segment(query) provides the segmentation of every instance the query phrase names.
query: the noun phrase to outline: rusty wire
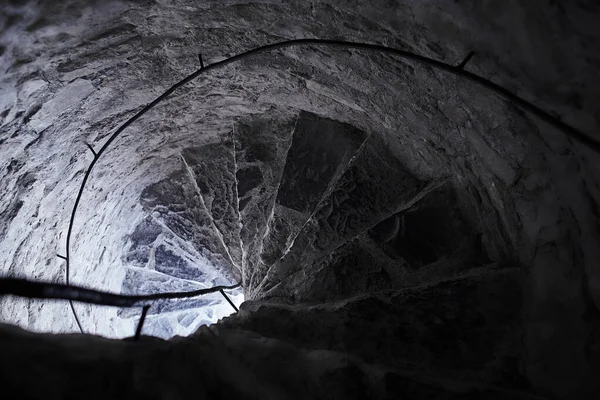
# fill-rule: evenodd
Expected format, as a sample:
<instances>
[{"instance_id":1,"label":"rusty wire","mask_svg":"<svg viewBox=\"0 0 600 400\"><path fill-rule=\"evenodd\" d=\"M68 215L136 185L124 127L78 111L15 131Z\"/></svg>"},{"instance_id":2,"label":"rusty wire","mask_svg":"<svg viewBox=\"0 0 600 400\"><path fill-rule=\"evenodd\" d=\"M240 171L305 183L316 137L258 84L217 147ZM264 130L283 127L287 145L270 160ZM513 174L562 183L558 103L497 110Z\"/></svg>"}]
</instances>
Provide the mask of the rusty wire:
<instances>
[{"instance_id":1,"label":"rusty wire","mask_svg":"<svg viewBox=\"0 0 600 400\"><path fill-rule=\"evenodd\" d=\"M22 297L42 299L60 299L98 305L130 308L150 306L158 302L167 300L191 298L218 292L224 295L224 290L230 290L235 289L241 286L239 283L231 286L218 286L186 292L171 292L141 295L126 295L107 292L71 285L48 282L31 281L26 279L16 278L0 278L0 295L14 295Z\"/></svg>"}]
</instances>

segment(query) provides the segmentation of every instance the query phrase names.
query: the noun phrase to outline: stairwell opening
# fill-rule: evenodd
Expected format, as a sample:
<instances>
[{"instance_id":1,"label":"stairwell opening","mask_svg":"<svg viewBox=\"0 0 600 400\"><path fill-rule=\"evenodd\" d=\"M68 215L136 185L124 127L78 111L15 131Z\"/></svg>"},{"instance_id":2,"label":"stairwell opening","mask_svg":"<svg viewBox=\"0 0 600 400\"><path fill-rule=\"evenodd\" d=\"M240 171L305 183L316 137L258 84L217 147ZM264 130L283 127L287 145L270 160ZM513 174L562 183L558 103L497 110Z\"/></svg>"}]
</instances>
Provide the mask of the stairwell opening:
<instances>
[{"instance_id":1,"label":"stairwell opening","mask_svg":"<svg viewBox=\"0 0 600 400\"><path fill-rule=\"evenodd\" d=\"M8 389L24 390L33 399L66 393L139 397L219 397L227 387L239 398L310 398L322 392L329 398L374 398L372 387L384 398L439 397L540 398L512 392L538 390L555 398L592 398L598 366L596 269L597 171L591 162L599 144L584 132L596 132L593 51L583 6L509 4L472 7L455 1L446 6L380 2L376 8L364 2L226 2L194 7L188 2L125 4L90 14L72 0L55 16L43 1L32 16L10 17L9 23L27 29L2 51L7 90L2 102L2 147L6 168L1 251L8 273L46 282L65 282L71 296L76 285L133 295L241 282L246 305L234 316L185 340L108 341L91 335L34 335L2 326L0 373ZM149 311L141 334L168 337L186 334L217 317L208 298L159 302ZM0 319L43 332L77 332L69 303L5 297L0 308ZM108 336L131 336L139 324L141 308L117 311L75 302L74 308L86 333ZM110 144L85 189L71 243L63 254L71 204L82 176ZM580 33L564 21L572 15ZM277 38L290 40L257 48ZM343 135L344 147L330 140ZM363 43L311 38L339 38ZM330 160L344 160L337 170Z\"/></svg>"}]
</instances>

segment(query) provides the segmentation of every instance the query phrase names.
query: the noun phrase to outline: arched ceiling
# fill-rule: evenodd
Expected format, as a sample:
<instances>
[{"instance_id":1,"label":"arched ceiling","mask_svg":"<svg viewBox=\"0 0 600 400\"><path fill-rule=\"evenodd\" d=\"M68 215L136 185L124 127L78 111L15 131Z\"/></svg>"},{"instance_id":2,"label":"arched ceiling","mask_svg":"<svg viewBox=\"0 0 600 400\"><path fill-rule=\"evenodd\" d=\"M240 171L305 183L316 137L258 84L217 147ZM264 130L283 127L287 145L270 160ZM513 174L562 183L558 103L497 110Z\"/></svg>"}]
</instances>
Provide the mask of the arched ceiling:
<instances>
[{"instance_id":1,"label":"arched ceiling","mask_svg":"<svg viewBox=\"0 0 600 400\"><path fill-rule=\"evenodd\" d=\"M198 53L207 65L249 49L285 39L320 38L361 41L399 48L456 65L471 51L477 52L466 68L507 88L595 138L600 124L600 33L595 24L600 11L593 1L528 3L516 1L426 1L207 1L136 1L3 2L0 43L0 117L0 157L3 191L0 197L0 271L5 274L57 281L64 280L64 262L54 255L63 253L71 209L83 172L93 157L85 143L97 149L118 126L176 82L199 68ZM600 274L594 266L600 251L597 225L600 170L597 154L483 88L447 73L390 56L354 50L309 47L273 51L215 70L186 85L130 126L100 161L91 176L76 220L73 243L73 281L108 290L119 290L127 272L121 267L130 237L146 213L139 200L142 191L182 170L181 155L183 151L226 141L238 125L260 126L267 120L280 127L302 111L353 126L369 135L401 162L414 177L424 181L448 181L458 193L458 202L481 230L486 250L493 260L509 260L525 267L532 277L530 313L569 339L565 350L578 354L579 344L564 327L583 326L582 309L600 305ZM3 299L0 318L38 331L70 331L77 329L67 304ZM118 317L110 312L85 314L99 332L111 332ZM543 329L532 328L530 340L546 340ZM562 312L551 313L558 301Z\"/></svg>"}]
</instances>

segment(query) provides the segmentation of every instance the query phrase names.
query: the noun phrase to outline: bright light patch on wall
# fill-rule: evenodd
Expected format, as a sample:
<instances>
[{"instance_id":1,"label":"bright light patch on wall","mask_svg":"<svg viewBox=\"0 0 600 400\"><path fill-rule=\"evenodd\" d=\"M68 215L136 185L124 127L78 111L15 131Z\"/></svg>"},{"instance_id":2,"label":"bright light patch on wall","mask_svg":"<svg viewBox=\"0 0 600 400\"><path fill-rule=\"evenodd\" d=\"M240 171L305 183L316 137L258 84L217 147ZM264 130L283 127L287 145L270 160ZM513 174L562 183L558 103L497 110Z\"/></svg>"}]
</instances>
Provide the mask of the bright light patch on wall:
<instances>
[{"instance_id":1,"label":"bright light patch on wall","mask_svg":"<svg viewBox=\"0 0 600 400\"><path fill-rule=\"evenodd\" d=\"M206 303L206 305L181 311L166 311L161 313L153 314L150 312L144 324L142 334L144 335L158 337L164 339L169 339L176 336L188 336L192 334L201 326L213 324L235 312L235 310L226 300L221 294L217 292L197 298ZM233 290L227 290L226 294L238 309L244 300L243 289L238 288ZM177 301L169 301L176 306Z\"/></svg>"},{"instance_id":2,"label":"bright light patch on wall","mask_svg":"<svg viewBox=\"0 0 600 400\"><path fill-rule=\"evenodd\" d=\"M227 265L212 260L191 244L197 242L194 236L186 237L183 231L177 236L163 224L158 222L162 215L158 214L140 220L132 233L126 246L127 250L122 259L125 273L120 293L131 295L138 295L180 292L188 292L220 286L232 286L238 283ZM235 312L234 307L218 292L186 299L173 299L157 302L149 309L141 334L167 339L177 336L187 336L193 333L202 325L210 325ZM118 312L126 332L133 332L140 318L141 309L123 309ZM237 308L244 301L243 288L224 291Z\"/></svg>"}]
</instances>

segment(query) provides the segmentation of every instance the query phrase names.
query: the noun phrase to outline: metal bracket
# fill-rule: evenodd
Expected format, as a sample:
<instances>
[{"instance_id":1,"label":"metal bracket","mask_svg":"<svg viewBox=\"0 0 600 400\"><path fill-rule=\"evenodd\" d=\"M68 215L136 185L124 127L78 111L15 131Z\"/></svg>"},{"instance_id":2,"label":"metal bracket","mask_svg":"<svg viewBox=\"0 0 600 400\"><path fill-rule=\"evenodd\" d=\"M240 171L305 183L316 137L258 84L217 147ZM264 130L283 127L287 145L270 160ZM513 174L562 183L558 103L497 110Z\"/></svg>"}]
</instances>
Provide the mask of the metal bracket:
<instances>
[{"instance_id":1,"label":"metal bracket","mask_svg":"<svg viewBox=\"0 0 600 400\"><path fill-rule=\"evenodd\" d=\"M220 292L223 296L234 309L237 313L239 310L231 300L225 293L222 288L220 291Z\"/></svg>"},{"instance_id":2,"label":"metal bracket","mask_svg":"<svg viewBox=\"0 0 600 400\"><path fill-rule=\"evenodd\" d=\"M93 153L94 157L97 157L97 154L93 147L88 143L87 142L85 143L89 150Z\"/></svg>"},{"instance_id":3,"label":"metal bracket","mask_svg":"<svg viewBox=\"0 0 600 400\"><path fill-rule=\"evenodd\" d=\"M466 65L470 60L476 53L474 51L470 51L463 61L458 65L455 67L458 69L463 70Z\"/></svg>"},{"instance_id":4,"label":"metal bracket","mask_svg":"<svg viewBox=\"0 0 600 400\"><path fill-rule=\"evenodd\" d=\"M147 305L143 307L141 316L135 334L134 341L139 341L144 323L148 312L150 308L150 305Z\"/></svg>"}]
</instances>

